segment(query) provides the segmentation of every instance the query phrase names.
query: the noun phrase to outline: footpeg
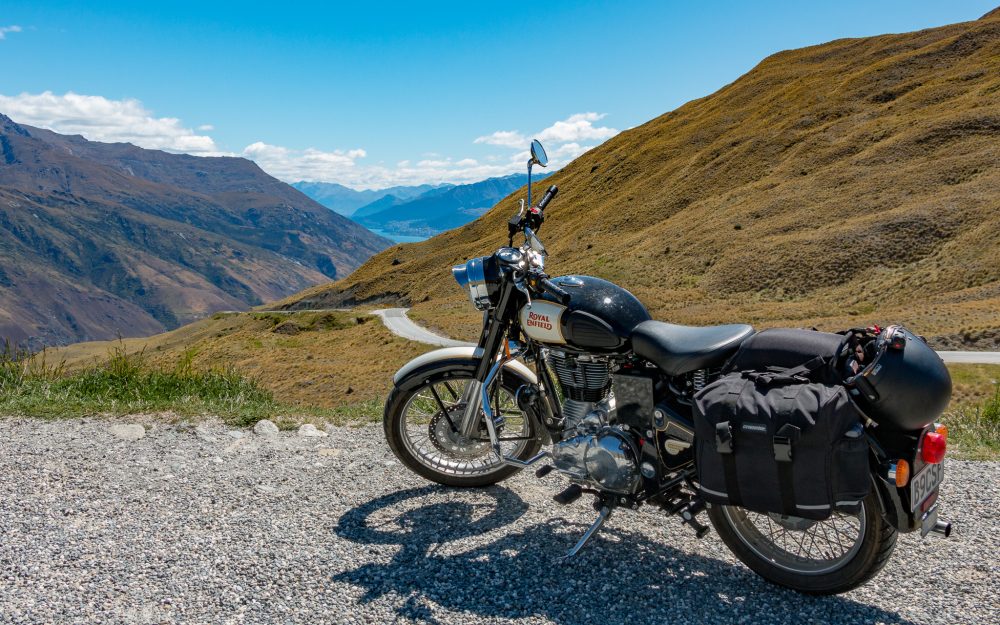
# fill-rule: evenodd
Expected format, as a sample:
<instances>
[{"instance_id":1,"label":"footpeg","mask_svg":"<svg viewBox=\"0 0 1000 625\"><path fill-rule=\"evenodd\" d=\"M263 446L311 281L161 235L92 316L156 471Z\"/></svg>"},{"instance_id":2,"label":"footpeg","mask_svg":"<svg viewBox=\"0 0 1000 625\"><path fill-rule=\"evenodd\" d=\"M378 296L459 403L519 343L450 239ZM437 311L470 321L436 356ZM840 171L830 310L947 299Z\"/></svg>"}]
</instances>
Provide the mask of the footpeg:
<instances>
[{"instance_id":1,"label":"footpeg","mask_svg":"<svg viewBox=\"0 0 1000 625\"><path fill-rule=\"evenodd\" d=\"M602 526L611 513L612 508L603 505L599 511L598 517L586 531L573 548L568 551L564 559L568 559L578 554Z\"/></svg>"},{"instance_id":2,"label":"footpeg","mask_svg":"<svg viewBox=\"0 0 1000 625\"><path fill-rule=\"evenodd\" d=\"M556 503L563 505L567 505L572 503L579 499L583 493L582 487L576 484L572 484L562 492L554 496L553 499Z\"/></svg>"},{"instance_id":3,"label":"footpeg","mask_svg":"<svg viewBox=\"0 0 1000 625\"><path fill-rule=\"evenodd\" d=\"M554 470L554 467L551 465L545 465L536 470L535 474L536 478L543 478Z\"/></svg>"},{"instance_id":4,"label":"footpeg","mask_svg":"<svg viewBox=\"0 0 1000 625\"><path fill-rule=\"evenodd\" d=\"M706 508L706 502L701 499L695 499L679 512L683 522L691 526L694 530L697 538L701 539L710 532L710 528L700 523L695 517Z\"/></svg>"}]
</instances>

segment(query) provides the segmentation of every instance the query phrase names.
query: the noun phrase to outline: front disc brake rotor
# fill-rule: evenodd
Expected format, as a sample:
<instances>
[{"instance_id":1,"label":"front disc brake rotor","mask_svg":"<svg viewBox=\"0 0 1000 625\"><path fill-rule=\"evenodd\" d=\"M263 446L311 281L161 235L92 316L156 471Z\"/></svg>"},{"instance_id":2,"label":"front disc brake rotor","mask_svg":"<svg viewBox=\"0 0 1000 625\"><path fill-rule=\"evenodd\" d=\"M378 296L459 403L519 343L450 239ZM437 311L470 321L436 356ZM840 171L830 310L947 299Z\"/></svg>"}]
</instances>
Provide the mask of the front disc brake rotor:
<instances>
[{"instance_id":1,"label":"front disc brake rotor","mask_svg":"<svg viewBox=\"0 0 1000 625\"><path fill-rule=\"evenodd\" d=\"M482 441L473 441L452 430L451 423L443 417L443 413L438 411L429 423L429 438L434 447L439 451L453 457L460 458L473 458L481 456L489 450L489 443ZM454 421L461 416L462 410L452 410L450 415Z\"/></svg>"}]
</instances>

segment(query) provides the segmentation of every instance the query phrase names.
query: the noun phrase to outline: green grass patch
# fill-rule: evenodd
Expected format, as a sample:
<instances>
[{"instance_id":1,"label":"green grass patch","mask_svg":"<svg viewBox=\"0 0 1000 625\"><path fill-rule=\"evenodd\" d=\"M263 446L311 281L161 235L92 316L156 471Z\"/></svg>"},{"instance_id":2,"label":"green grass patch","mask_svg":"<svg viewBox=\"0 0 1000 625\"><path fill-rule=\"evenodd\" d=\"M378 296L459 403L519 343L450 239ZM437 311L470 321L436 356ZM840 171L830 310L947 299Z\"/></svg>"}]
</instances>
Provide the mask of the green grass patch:
<instances>
[{"instance_id":1,"label":"green grass patch","mask_svg":"<svg viewBox=\"0 0 1000 625\"><path fill-rule=\"evenodd\" d=\"M281 426L291 428L309 417L337 423L372 421L381 414L376 400L333 409L279 403L273 394L256 381L230 368L203 371L193 368L194 351L187 350L172 369L153 368L146 363L143 353L129 354L121 344L113 349L105 361L83 370L67 373L61 364L47 362L45 352L30 355L5 344L0 355L0 414L49 418L61 418L100 415L118 416L142 413L172 413L180 417L216 416L231 426L247 426L265 418L273 419Z\"/></svg>"},{"instance_id":2,"label":"green grass patch","mask_svg":"<svg viewBox=\"0 0 1000 625\"><path fill-rule=\"evenodd\" d=\"M949 428L949 445L956 452L956 456L966 459L985 460L997 460L1000 456L1000 385L994 384L993 394L977 405L962 404L945 415L942 420Z\"/></svg>"}]
</instances>

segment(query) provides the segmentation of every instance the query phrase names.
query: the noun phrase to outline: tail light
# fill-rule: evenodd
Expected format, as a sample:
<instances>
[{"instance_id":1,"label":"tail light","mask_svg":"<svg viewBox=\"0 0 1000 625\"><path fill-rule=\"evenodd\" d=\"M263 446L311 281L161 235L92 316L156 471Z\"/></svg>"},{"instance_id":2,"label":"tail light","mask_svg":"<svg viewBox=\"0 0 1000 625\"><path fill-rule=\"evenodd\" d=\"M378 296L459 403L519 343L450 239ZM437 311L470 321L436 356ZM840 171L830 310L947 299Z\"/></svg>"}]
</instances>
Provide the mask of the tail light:
<instances>
[{"instance_id":1,"label":"tail light","mask_svg":"<svg viewBox=\"0 0 1000 625\"><path fill-rule=\"evenodd\" d=\"M921 458L925 463L932 464L937 464L943 461L946 451L948 430L943 426L935 426L935 428L926 432L923 437L921 443Z\"/></svg>"}]
</instances>

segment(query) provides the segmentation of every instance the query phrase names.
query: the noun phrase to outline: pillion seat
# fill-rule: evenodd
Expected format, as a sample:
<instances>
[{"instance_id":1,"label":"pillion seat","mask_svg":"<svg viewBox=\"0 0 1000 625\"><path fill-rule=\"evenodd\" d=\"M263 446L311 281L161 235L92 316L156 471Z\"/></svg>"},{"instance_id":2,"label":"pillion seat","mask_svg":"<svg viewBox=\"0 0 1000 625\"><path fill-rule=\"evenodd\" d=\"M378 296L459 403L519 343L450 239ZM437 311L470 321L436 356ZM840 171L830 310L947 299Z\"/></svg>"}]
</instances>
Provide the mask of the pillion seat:
<instances>
[{"instance_id":1,"label":"pillion seat","mask_svg":"<svg viewBox=\"0 0 1000 625\"><path fill-rule=\"evenodd\" d=\"M754 331L750 325L737 324L703 327L684 326L651 320L639 323L634 329L631 336L632 347L635 354L652 362L669 375L678 375L704 368L721 366Z\"/></svg>"}]
</instances>

